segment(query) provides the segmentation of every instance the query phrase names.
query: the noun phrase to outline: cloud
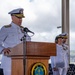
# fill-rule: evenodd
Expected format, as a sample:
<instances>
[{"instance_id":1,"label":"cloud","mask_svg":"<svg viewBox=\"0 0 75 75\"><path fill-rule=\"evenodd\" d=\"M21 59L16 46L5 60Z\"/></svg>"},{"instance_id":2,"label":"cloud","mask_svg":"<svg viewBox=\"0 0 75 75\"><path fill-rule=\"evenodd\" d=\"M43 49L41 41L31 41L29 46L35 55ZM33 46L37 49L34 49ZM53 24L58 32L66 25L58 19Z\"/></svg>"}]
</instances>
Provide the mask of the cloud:
<instances>
[{"instance_id":1,"label":"cloud","mask_svg":"<svg viewBox=\"0 0 75 75\"><path fill-rule=\"evenodd\" d=\"M59 14L60 14L60 7L59 9L60 5L60 0L59 2L51 0L30 0L32 1L26 0L21 0L17 1L19 0L11 1L6 0L4 1L6 2L2 1L1 6L1 10L3 13L2 14L4 15L1 15L2 19L1 26L4 22L5 25L7 23L8 24L10 20L10 15L9 17L7 13L13 9L16 8L23 7L24 9L24 13L26 17L23 21L23 26L26 26L35 32L37 34L32 38L35 39L35 37L37 42L37 38L40 36L41 38L38 39L39 42L39 40L42 41L40 40L44 41L44 40L48 41L49 40L48 37L49 39L52 35L49 34L53 33L54 34L53 30L54 32L54 29L56 29L58 25L59 27L61 20L60 22L61 19L59 18L61 18ZM48 36L46 37L42 38L44 37L42 36ZM5 8L5 10L2 9Z\"/></svg>"},{"instance_id":2,"label":"cloud","mask_svg":"<svg viewBox=\"0 0 75 75\"><path fill-rule=\"evenodd\" d=\"M33 0L35 1L30 4L31 10L31 11L26 13L26 17L25 21L26 19L25 23L30 25L27 26L30 26L32 28L33 27L36 32L41 32L39 33L44 32L49 32L53 29L60 25L61 23L60 10L59 8L58 10L59 6L55 3L53 2L55 1L47 0L48 1L44 0L39 1L41 0ZM34 16L29 16L32 15Z\"/></svg>"},{"instance_id":3,"label":"cloud","mask_svg":"<svg viewBox=\"0 0 75 75\"><path fill-rule=\"evenodd\" d=\"M70 35L70 46L72 50L75 50L75 41L74 43L75 39L75 32L72 32L71 30Z\"/></svg>"},{"instance_id":4,"label":"cloud","mask_svg":"<svg viewBox=\"0 0 75 75\"><path fill-rule=\"evenodd\" d=\"M75 0L70 0L70 27L71 31L74 31L75 33L75 15L74 17L75 13Z\"/></svg>"},{"instance_id":5,"label":"cloud","mask_svg":"<svg viewBox=\"0 0 75 75\"><path fill-rule=\"evenodd\" d=\"M35 32L35 34L32 38L32 40L39 41L40 41L54 42L54 40L56 36L57 35L61 33L61 29L57 29L57 26L61 26L61 0L8 0L10 1L6 0L2 0L0 3L0 12L1 10L0 19L1 17L0 22L0 27L3 27L1 26L6 25L10 23L11 22L11 18L9 14L8 16L8 12L12 10L13 9L22 7L23 9L24 7L24 13L26 17L27 18L23 19L23 23L22 24L25 28L25 26L29 28L31 30ZM74 50L74 42L72 42L73 41L75 41L74 39L74 35L73 37L75 30L75 16L74 18L75 12L75 7L74 9L75 5L75 0L70 0L70 21L71 19L70 24L71 33L70 33L71 35L71 49L73 48Z\"/></svg>"}]
</instances>

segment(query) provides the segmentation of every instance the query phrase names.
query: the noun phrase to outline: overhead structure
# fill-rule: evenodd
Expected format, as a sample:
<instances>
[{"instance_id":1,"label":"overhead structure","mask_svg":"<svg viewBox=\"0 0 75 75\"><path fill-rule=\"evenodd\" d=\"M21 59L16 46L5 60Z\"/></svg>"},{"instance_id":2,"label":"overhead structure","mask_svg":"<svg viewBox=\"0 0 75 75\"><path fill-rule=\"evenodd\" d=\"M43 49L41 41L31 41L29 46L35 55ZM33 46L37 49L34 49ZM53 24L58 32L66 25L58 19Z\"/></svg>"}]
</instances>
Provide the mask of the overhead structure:
<instances>
[{"instance_id":1,"label":"overhead structure","mask_svg":"<svg viewBox=\"0 0 75 75\"><path fill-rule=\"evenodd\" d=\"M68 34L68 38L67 42L70 48L70 37L69 26L70 26L69 23L70 25L69 21L70 23L69 18L69 0L62 0L62 33L65 32L69 33ZM70 62L70 58L69 56L69 60ZM70 51L69 52L70 54Z\"/></svg>"},{"instance_id":2,"label":"overhead structure","mask_svg":"<svg viewBox=\"0 0 75 75\"><path fill-rule=\"evenodd\" d=\"M68 34L68 40L67 43L68 41L68 45L70 40L69 37L70 33L69 32L69 0L62 0L62 33L65 32L69 33Z\"/></svg>"}]
</instances>

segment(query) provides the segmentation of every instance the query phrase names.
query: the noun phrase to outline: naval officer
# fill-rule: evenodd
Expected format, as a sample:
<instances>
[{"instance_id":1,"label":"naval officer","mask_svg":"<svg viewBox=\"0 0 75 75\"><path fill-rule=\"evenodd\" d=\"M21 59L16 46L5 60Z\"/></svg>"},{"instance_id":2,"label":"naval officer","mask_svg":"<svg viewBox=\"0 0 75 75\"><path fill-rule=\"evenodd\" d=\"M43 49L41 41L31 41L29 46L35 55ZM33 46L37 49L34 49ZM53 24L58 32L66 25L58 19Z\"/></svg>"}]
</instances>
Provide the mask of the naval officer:
<instances>
[{"instance_id":1,"label":"naval officer","mask_svg":"<svg viewBox=\"0 0 75 75\"><path fill-rule=\"evenodd\" d=\"M23 31L23 27L21 26L22 24L22 19L25 18L24 13L23 15L23 10L25 9L22 8L17 8L19 9L15 9L9 12L8 14L10 14L12 22L11 20L11 23L6 25L1 28L0 33L0 53L2 53L3 54L1 62L2 62L1 67L2 67L4 71L4 75L11 75L11 58L4 55L7 53L9 54L10 50L10 48L11 48L22 42L21 39L24 35ZM26 39L28 41L32 40L31 39L29 35L27 34L25 35L27 36Z\"/></svg>"},{"instance_id":2,"label":"naval officer","mask_svg":"<svg viewBox=\"0 0 75 75\"><path fill-rule=\"evenodd\" d=\"M65 63L67 59L65 50L64 49L62 45L63 39L61 38L64 38L60 35L59 35L55 38L56 48L56 52L57 50L56 55L57 56L51 56L51 63L53 74L54 75L66 75L66 72L64 70L66 66L66 63Z\"/></svg>"},{"instance_id":3,"label":"naval officer","mask_svg":"<svg viewBox=\"0 0 75 75\"><path fill-rule=\"evenodd\" d=\"M61 46L62 42L62 36L58 36L60 35L56 36L55 40L56 46L56 56L52 56L50 57L51 59L51 65L53 73L53 75L60 75L59 72L59 68L58 70L59 66L58 68L56 64L57 63L62 61L62 49L61 51L62 47L62 44Z\"/></svg>"},{"instance_id":4,"label":"naval officer","mask_svg":"<svg viewBox=\"0 0 75 75\"><path fill-rule=\"evenodd\" d=\"M66 57L64 58L66 59L65 62L65 66L63 71L64 75L66 75L68 71L69 67L69 58L70 56L69 51L69 47L67 43L68 35L69 34L65 32L60 35L63 37L62 41L63 39L62 44L63 48L65 52Z\"/></svg>"}]
</instances>

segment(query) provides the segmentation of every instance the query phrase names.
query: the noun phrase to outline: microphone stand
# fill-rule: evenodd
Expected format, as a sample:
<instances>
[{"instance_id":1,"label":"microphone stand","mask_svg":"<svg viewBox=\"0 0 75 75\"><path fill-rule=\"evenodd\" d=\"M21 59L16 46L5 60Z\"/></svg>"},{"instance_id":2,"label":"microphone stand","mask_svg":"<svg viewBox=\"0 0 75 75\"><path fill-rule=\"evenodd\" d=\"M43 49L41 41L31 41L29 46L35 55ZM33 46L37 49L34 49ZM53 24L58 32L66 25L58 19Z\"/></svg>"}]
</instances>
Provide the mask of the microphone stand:
<instances>
[{"instance_id":1,"label":"microphone stand","mask_svg":"<svg viewBox=\"0 0 75 75\"><path fill-rule=\"evenodd\" d=\"M24 75L28 75L26 73L26 66L27 68L26 64L27 66L26 59L26 36L27 32L29 32L28 28L24 28L24 35L21 39L22 42L23 40L23 67Z\"/></svg>"},{"instance_id":2,"label":"microphone stand","mask_svg":"<svg viewBox=\"0 0 75 75\"><path fill-rule=\"evenodd\" d=\"M26 75L26 36L27 32L25 31L24 30L24 35L21 40L23 41L23 68L24 74L22 75Z\"/></svg>"}]
</instances>

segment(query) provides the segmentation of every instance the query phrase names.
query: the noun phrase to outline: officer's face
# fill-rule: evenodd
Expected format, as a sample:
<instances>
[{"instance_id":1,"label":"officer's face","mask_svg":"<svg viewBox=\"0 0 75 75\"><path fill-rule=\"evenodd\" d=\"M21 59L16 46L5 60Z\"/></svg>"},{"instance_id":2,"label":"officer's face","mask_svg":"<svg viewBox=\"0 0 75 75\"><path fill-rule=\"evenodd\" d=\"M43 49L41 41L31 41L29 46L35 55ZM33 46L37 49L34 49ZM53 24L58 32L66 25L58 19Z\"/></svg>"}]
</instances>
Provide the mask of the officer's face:
<instances>
[{"instance_id":1,"label":"officer's face","mask_svg":"<svg viewBox=\"0 0 75 75\"><path fill-rule=\"evenodd\" d=\"M63 40L63 42L64 44L67 40L65 37Z\"/></svg>"},{"instance_id":2,"label":"officer's face","mask_svg":"<svg viewBox=\"0 0 75 75\"><path fill-rule=\"evenodd\" d=\"M20 26L22 22L22 18L16 17L17 16L12 16L12 21L16 24Z\"/></svg>"},{"instance_id":3,"label":"officer's face","mask_svg":"<svg viewBox=\"0 0 75 75\"><path fill-rule=\"evenodd\" d=\"M62 44L62 38L58 38L58 43Z\"/></svg>"}]
</instances>

